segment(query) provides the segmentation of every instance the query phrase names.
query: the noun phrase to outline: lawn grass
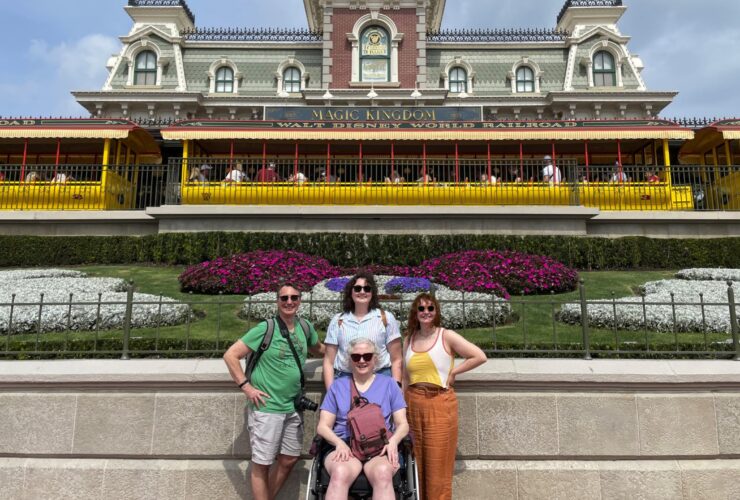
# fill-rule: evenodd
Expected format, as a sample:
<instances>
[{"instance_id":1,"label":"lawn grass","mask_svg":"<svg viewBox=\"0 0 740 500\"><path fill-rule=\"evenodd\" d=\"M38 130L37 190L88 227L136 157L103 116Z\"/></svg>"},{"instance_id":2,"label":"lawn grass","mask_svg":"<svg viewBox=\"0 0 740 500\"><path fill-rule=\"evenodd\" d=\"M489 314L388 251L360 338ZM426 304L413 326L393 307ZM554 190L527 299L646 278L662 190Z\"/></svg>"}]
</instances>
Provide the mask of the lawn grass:
<instances>
[{"instance_id":1,"label":"lawn grass","mask_svg":"<svg viewBox=\"0 0 740 500\"><path fill-rule=\"evenodd\" d=\"M131 332L131 347L135 351L138 339L181 340L188 344L192 341L207 341L210 349L223 350L247 331L254 323L238 317L245 295L213 296L181 293L177 278L184 268L161 266L81 266L76 268L93 276L117 277L133 281L136 291L157 295L161 294L190 304L195 312L195 318L183 325L169 327L136 329ZM458 330L473 342L487 348L506 349L508 345L531 346L542 349L582 344L582 328L578 325L567 325L554 320L554 314L562 303L579 301L579 291L548 296L513 297L512 304L517 320L510 324L494 325L484 328L465 328ZM609 299L633 294L637 287L647 281L673 277L674 271L655 271L621 272L581 272L588 299ZM593 345L602 344L616 346L618 338L621 349L635 348L635 343L639 345L651 344L651 349L672 350L676 342L689 343L703 343L703 334L677 334L637 331L622 331L590 329L590 340ZM34 335L14 335L13 340L32 341L42 351L46 342L63 342L78 339L121 339L123 332L119 329L96 332L69 332ZM727 335L708 335L708 342L725 340ZM6 337L0 337L0 351L5 347ZM326 332L320 331L321 339Z\"/></svg>"}]
</instances>

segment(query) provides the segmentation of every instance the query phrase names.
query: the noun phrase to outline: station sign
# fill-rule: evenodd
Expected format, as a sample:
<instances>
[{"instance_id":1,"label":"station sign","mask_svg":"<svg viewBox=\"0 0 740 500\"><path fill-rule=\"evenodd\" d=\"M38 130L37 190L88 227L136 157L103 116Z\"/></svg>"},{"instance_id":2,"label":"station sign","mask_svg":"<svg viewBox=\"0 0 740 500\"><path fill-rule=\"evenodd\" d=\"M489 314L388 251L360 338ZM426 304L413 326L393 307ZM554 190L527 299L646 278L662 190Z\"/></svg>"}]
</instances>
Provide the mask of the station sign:
<instances>
[{"instance_id":1,"label":"station sign","mask_svg":"<svg viewBox=\"0 0 740 500\"><path fill-rule=\"evenodd\" d=\"M265 107L264 121L284 121L303 122L307 121L324 122L386 122L407 123L430 122L473 122L482 120L482 109L478 107Z\"/></svg>"}]
</instances>

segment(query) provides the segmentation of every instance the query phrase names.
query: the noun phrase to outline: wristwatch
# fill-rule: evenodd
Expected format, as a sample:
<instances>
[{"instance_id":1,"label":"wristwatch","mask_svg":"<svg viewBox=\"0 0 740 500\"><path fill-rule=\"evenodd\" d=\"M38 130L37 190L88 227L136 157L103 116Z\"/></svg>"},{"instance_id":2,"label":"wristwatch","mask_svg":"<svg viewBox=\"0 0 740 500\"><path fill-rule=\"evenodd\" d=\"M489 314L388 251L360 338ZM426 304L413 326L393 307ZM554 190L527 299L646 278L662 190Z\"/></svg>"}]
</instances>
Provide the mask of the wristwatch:
<instances>
[{"instance_id":1,"label":"wristwatch","mask_svg":"<svg viewBox=\"0 0 740 500\"><path fill-rule=\"evenodd\" d=\"M245 379L242 383L238 384L238 388L240 388L240 389L244 386L249 383L249 380L247 379Z\"/></svg>"}]
</instances>

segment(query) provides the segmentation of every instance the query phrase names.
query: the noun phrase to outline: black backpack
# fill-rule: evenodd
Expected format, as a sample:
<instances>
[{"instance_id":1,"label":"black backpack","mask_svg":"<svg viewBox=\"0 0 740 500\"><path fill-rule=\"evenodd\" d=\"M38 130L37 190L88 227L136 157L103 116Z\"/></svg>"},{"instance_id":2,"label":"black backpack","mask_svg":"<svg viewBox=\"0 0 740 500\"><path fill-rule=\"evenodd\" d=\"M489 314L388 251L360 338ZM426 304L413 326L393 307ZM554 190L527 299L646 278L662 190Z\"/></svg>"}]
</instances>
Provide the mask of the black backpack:
<instances>
[{"instance_id":1,"label":"black backpack","mask_svg":"<svg viewBox=\"0 0 740 500\"><path fill-rule=\"evenodd\" d=\"M246 381L251 381L251 375L257 363L263 352L267 350L270 346L277 322L275 318L271 318L264 320L267 324L267 328L261 344L257 351L253 351L246 357L245 372ZM295 317L300 325L305 338L308 344L309 327L307 321L300 317Z\"/></svg>"}]
</instances>

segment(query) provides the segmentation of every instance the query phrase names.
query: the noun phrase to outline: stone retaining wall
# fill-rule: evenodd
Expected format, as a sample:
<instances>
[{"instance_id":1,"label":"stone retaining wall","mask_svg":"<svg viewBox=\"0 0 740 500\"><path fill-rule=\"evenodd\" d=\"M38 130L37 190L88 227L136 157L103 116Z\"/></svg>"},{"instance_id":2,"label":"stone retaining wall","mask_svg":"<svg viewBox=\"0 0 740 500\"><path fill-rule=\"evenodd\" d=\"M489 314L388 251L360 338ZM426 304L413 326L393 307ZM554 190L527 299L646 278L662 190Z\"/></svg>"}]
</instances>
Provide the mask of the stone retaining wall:
<instances>
[{"instance_id":1,"label":"stone retaining wall","mask_svg":"<svg viewBox=\"0 0 740 500\"><path fill-rule=\"evenodd\" d=\"M461 427L454 498L576 499L607 498L740 498L740 363L731 361L672 361L492 360L474 372L461 377L458 383ZM220 360L175 360L87 361L0 362L0 498L249 498L247 474L249 445L244 423L244 398L232 385ZM283 498L303 498L308 464L300 462ZM313 360L306 369L315 398L319 397L320 366ZM306 414L306 450L315 428L316 415Z\"/></svg>"}]
</instances>

